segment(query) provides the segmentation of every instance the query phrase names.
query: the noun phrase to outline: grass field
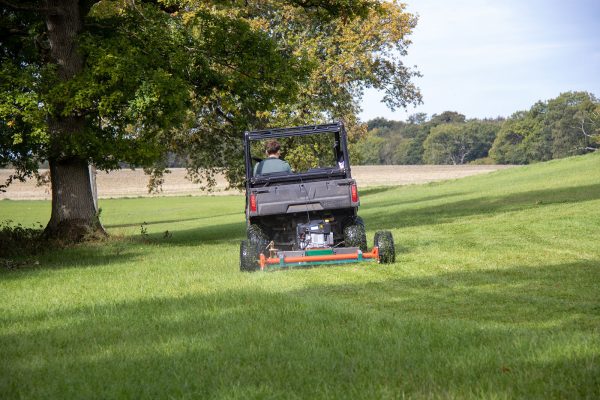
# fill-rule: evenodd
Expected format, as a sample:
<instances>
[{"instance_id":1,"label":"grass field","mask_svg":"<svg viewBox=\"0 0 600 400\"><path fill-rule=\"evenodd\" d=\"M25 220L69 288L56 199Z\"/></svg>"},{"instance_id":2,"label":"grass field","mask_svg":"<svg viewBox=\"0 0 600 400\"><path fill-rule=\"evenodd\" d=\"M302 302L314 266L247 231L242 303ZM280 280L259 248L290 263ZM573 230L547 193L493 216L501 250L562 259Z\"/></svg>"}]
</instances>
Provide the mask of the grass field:
<instances>
[{"instance_id":1,"label":"grass field","mask_svg":"<svg viewBox=\"0 0 600 400\"><path fill-rule=\"evenodd\" d=\"M0 271L0 398L357 398L600 398L600 153L446 182L396 188L375 188L361 191L362 212L371 240L375 229L391 229L397 244L397 262L388 266L369 263L251 274L238 272L239 241L244 237L243 196L101 200L103 222L113 237L105 242L78 246L37 256L18 269ZM29 225L49 217L49 202L0 200L0 217Z\"/></svg>"}]
</instances>

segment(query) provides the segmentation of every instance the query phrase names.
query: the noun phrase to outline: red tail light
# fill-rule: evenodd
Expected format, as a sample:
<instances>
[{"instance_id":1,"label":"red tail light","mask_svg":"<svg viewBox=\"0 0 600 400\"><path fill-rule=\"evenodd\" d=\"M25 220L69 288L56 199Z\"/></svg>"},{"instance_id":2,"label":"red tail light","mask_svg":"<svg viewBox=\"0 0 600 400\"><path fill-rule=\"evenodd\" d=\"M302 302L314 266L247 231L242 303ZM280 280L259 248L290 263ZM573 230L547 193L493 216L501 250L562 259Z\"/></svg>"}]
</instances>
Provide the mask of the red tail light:
<instances>
[{"instance_id":1,"label":"red tail light","mask_svg":"<svg viewBox=\"0 0 600 400\"><path fill-rule=\"evenodd\" d=\"M351 187L351 201L353 202L357 202L359 201L357 188L356 184L352 184Z\"/></svg>"},{"instance_id":2,"label":"red tail light","mask_svg":"<svg viewBox=\"0 0 600 400\"><path fill-rule=\"evenodd\" d=\"M249 199L250 207L250 211L252 212L256 212L257 210L257 203L256 194L252 193L254 194L251 194Z\"/></svg>"}]
</instances>

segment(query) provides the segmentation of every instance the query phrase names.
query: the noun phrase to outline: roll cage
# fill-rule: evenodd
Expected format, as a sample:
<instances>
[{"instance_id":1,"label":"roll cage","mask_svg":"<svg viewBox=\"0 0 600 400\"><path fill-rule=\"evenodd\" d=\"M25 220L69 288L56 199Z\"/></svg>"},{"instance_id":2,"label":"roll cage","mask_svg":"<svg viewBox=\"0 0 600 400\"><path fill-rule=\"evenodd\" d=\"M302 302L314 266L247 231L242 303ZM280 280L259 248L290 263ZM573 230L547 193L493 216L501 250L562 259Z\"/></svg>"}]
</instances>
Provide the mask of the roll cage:
<instances>
[{"instance_id":1,"label":"roll cage","mask_svg":"<svg viewBox=\"0 0 600 400\"><path fill-rule=\"evenodd\" d=\"M289 128L281 128L252 131L246 131L244 135L244 147L246 174L246 189L262 186L268 186L273 183L284 183L305 182L319 180L326 180L334 178L351 178L351 171L347 143L347 136L343 123L338 122L336 123L304 126ZM251 151L251 142L261 140L314 135L316 134L330 134L334 135L334 152L338 163L338 167L325 168L313 168L305 172L297 173L276 173L267 175L253 176L253 171Z\"/></svg>"}]
</instances>

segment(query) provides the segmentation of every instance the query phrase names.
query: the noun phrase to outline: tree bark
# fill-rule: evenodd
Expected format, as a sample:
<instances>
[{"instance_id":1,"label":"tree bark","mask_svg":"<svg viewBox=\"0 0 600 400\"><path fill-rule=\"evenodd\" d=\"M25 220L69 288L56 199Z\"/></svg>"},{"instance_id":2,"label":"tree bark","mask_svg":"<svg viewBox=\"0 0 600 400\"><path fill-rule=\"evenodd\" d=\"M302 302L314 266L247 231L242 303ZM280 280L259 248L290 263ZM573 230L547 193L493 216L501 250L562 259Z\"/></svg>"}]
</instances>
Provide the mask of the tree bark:
<instances>
[{"instance_id":1,"label":"tree bark","mask_svg":"<svg viewBox=\"0 0 600 400\"><path fill-rule=\"evenodd\" d=\"M45 230L47 236L70 241L79 241L94 233L106 233L99 221L94 199L94 190L87 161L76 154L68 154L62 146L70 136L82 134L85 128L85 121L84 117L68 110L60 110L49 117L50 149L49 162L52 193L52 208L50 220ZM46 24L50 46L50 58L57 67L58 78L65 83L82 71L84 63L83 57L77 50L77 37L83 26L78 0L47 0Z\"/></svg>"},{"instance_id":2,"label":"tree bark","mask_svg":"<svg viewBox=\"0 0 600 400\"><path fill-rule=\"evenodd\" d=\"M92 234L105 233L98 219L98 214L95 207L91 183L90 170L86 162L78 158L55 160L50 161L50 167L52 195L52 214L45 231L48 236L73 241L79 241Z\"/></svg>"}]
</instances>

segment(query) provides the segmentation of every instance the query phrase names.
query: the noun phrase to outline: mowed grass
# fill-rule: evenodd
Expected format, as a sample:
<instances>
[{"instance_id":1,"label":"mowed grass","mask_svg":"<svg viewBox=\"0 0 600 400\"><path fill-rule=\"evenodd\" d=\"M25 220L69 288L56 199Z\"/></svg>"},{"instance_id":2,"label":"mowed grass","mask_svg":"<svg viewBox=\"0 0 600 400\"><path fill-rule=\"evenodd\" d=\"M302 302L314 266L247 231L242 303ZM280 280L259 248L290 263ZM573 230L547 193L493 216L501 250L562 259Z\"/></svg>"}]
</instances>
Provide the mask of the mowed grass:
<instances>
[{"instance_id":1,"label":"mowed grass","mask_svg":"<svg viewBox=\"0 0 600 400\"><path fill-rule=\"evenodd\" d=\"M600 153L447 182L416 186L362 190L360 212L366 223L370 240L377 229L391 229L397 242L397 263L389 265L366 263L260 273L239 273L239 242L244 236L243 197L199 197L101 200L103 222L112 236L109 241L50 252L28 260L29 266L0 272L0 398L7 398L404 398L600 398ZM49 203L0 201L0 217L27 225L48 220Z\"/></svg>"}]
</instances>

